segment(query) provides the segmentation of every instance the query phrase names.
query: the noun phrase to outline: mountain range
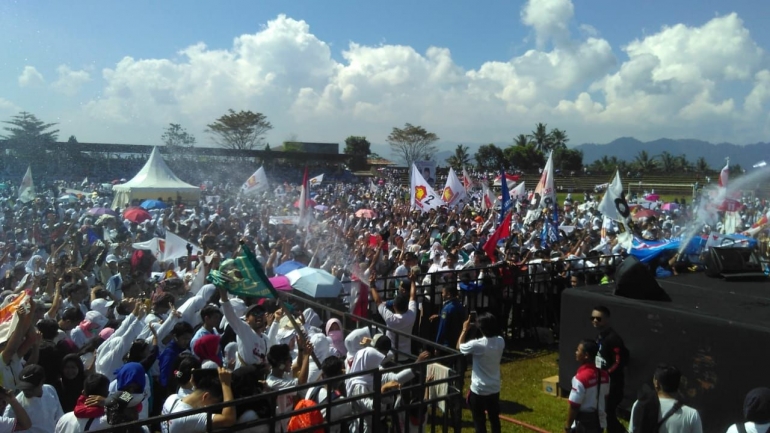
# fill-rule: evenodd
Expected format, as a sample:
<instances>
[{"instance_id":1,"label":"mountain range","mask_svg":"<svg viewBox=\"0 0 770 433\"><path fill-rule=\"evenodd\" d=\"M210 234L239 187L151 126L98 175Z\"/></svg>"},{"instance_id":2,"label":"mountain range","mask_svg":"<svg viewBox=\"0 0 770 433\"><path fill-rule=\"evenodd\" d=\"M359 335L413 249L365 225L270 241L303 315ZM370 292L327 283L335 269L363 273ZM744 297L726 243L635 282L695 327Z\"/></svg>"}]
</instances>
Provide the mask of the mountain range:
<instances>
[{"instance_id":1,"label":"mountain range","mask_svg":"<svg viewBox=\"0 0 770 433\"><path fill-rule=\"evenodd\" d=\"M704 157L712 169L718 170L725 165L725 158L729 157L731 165L738 164L744 169L749 169L755 164L763 160L770 163L770 143L760 143L741 145L726 143L715 144L705 141L693 139L673 139L665 138L644 142L631 137L622 137L605 144L587 143L568 147L583 150L583 164L590 164L606 155L610 157L614 156L624 161L633 161L638 153L643 150L647 151L649 156L653 157L666 151L675 156L686 155L688 160L693 163L700 157ZM445 166L447 158L454 154L454 150L459 143L449 142L441 142L436 144L438 151L433 158L439 166ZM371 150L386 158L390 159L394 162L399 163L399 159L397 155L392 154L390 147L386 144L371 144ZM478 143L462 143L469 147L469 152L472 156L482 144ZM494 143L500 147L505 148L512 144L508 143Z\"/></svg>"}]
</instances>

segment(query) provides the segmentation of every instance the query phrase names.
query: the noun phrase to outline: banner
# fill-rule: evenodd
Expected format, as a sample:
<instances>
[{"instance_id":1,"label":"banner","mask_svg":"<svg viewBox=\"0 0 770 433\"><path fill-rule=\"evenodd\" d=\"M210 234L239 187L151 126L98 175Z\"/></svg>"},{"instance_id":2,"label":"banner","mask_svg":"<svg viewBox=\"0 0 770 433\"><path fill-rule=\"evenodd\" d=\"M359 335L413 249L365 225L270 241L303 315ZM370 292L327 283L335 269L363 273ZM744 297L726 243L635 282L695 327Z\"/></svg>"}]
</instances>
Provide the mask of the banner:
<instances>
[{"instance_id":1,"label":"banner","mask_svg":"<svg viewBox=\"0 0 770 433\"><path fill-rule=\"evenodd\" d=\"M531 205L532 208L549 208L556 201L556 197L554 183L553 156L553 152L551 152L542 173L540 180L535 188Z\"/></svg>"},{"instance_id":2,"label":"banner","mask_svg":"<svg viewBox=\"0 0 770 433\"><path fill-rule=\"evenodd\" d=\"M420 174L426 182L426 183L432 187L435 185L436 179L436 162L432 161L415 161L412 167L416 167L419 171Z\"/></svg>"},{"instance_id":3,"label":"banner","mask_svg":"<svg viewBox=\"0 0 770 433\"><path fill-rule=\"evenodd\" d=\"M424 213L436 208L440 207L443 202L430 185L423 177L414 163L412 167L411 183L411 187L410 191L411 195L411 209L418 209Z\"/></svg>"},{"instance_id":4,"label":"banner","mask_svg":"<svg viewBox=\"0 0 770 433\"><path fill-rule=\"evenodd\" d=\"M276 225L295 225L299 224L299 216L269 216L269 224Z\"/></svg>"},{"instance_id":5,"label":"banner","mask_svg":"<svg viewBox=\"0 0 770 433\"><path fill-rule=\"evenodd\" d=\"M629 251L633 246L632 221L630 215L630 208L623 194L623 188L619 172L617 171L612 181L608 186L606 191L597 209L604 217L617 223L618 227L617 239L620 246ZM607 226L603 223L603 232L606 233Z\"/></svg>"},{"instance_id":6,"label":"banner","mask_svg":"<svg viewBox=\"0 0 770 433\"><path fill-rule=\"evenodd\" d=\"M19 318L16 311L23 306L27 300L28 296L26 291L24 291L0 310L0 344L5 343L10 337L11 332L18 326Z\"/></svg>"},{"instance_id":7,"label":"banner","mask_svg":"<svg viewBox=\"0 0 770 433\"><path fill-rule=\"evenodd\" d=\"M260 167L253 175L248 178L241 188L242 193L247 194L253 194L261 191L269 187L264 167Z\"/></svg>"},{"instance_id":8,"label":"banner","mask_svg":"<svg viewBox=\"0 0 770 433\"><path fill-rule=\"evenodd\" d=\"M315 177L309 179L309 185L311 188L319 185L322 183L324 174L322 174Z\"/></svg>"},{"instance_id":9,"label":"banner","mask_svg":"<svg viewBox=\"0 0 770 433\"><path fill-rule=\"evenodd\" d=\"M462 181L463 185L467 191L468 190L471 189L473 185L473 181L469 174L467 172L465 168L463 166L463 176Z\"/></svg>"},{"instance_id":10,"label":"banner","mask_svg":"<svg viewBox=\"0 0 770 433\"><path fill-rule=\"evenodd\" d=\"M132 244L132 248L137 249L150 251L158 261L168 261L187 256L187 247L188 241L169 231L166 231L165 239L156 237L147 241ZM203 251L201 247L191 243L193 250L193 254L198 251Z\"/></svg>"},{"instance_id":11,"label":"banner","mask_svg":"<svg viewBox=\"0 0 770 433\"><path fill-rule=\"evenodd\" d=\"M527 200L528 196L525 186L525 182L523 180L519 185L515 186L510 192L510 196L511 200L522 202Z\"/></svg>"},{"instance_id":12,"label":"banner","mask_svg":"<svg viewBox=\"0 0 770 433\"><path fill-rule=\"evenodd\" d=\"M459 204L466 196L466 190L462 183L452 168L450 168L445 187L442 193L442 200L451 208Z\"/></svg>"},{"instance_id":13,"label":"banner","mask_svg":"<svg viewBox=\"0 0 770 433\"><path fill-rule=\"evenodd\" d=\"M33 182L31 170L31 166L29 166L23 178L18 191L18 197L20 202L26 203L34 200L35 196L35 190Z\"/></svg>"},{"instance_id":14,"label":"banner","mask_svg":"<svg viewBox=\"0 0 770 433\"><path fill-rule=\"evenodd\" d=\"M481 210L486 211L492 209L494 201L491 195L489 188L485 182L482 182L482 187Z\"/></svg>"}]
</instances>

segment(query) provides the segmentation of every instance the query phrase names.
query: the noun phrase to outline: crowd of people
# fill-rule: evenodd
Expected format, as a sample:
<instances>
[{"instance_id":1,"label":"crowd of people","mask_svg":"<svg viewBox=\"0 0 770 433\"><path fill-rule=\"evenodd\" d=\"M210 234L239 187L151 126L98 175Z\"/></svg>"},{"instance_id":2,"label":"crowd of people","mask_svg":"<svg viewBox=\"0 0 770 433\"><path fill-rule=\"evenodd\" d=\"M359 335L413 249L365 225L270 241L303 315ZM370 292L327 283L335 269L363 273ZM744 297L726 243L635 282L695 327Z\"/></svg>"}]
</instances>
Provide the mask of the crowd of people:
<instances>
[{"instance_id":1,"label":"crowd of people","mask_svg":"<svg viewBox=\"0 0 770 433\"><path fill-rule=\"evenodd\" d=\"M437 351L404 336L413 334L472 357L469 403L476 431L499 431L500 364L507 339L513 338L512 304L500 289L521 275L534 287L543 282L538 276L561 279L563 287L611 281L616 257L629 254L618 242L614 226L604 227L596 198L586 192L581 202L569 196L560 207L557 237L543 236L544 217L527 223L524 202L515 207L510 236L493 245L492 254L485 246L499 219L496 210L485 208L480 192L472 191L460 207L422 213L411 208L408 188L382 172L381 177L357 183L327 182L313 189L304 207L299 202L299 180L276 182L268 189L247 197L239 193L239 185L212 185L197 203L167 203L142 221L124 219L121 212L94 214L89 209L108 208L112 199L94 184L80 187L86 193L75 201L60 201L61 189L43 188L34 200L22 204L13 187L1 192L0 275L2 286L0 318L3 400L8 405L1 426L49 432L87 431L157 415L173 414L272 391L285 391L316 381L354 373L362 374L332 386L311 387L304 396L282 393L274 404L232 405L211 416L213 428L229 427L292 411L297 401L360 397L374 391L371 371L383 366L404 366L402 371L382 377L383 396L415 380L416 364L434 357ZM382 322L383 329L344 329L340 320L309 308L295 315L302 329L292 327L289 312L272 300L235 296L207 281L207 275L226 260L240 256L243 245L253 251L269 277L278 274L281 265L290 262L326 270L345 283L340 308ZM642 222L642 237L650 240L671 238L691 221L691 207L683 203ZM173 233L189 242L186 255L163 261L135 244ZM607 411L617 404L617 388L622 389L622 360L596 381L578 371L579 383L606 383ZM207 415L198 413L156 425L163 433L206 431ZM582 342L577 357L589 365L600 352L605 360L614 359L609 349L611 337L597 343ZM375 403L371 397L361 397L333 411L333 417L368 413ZM363 416L338 427L366 433L377 420ZM746 222L768 210L764 201L749 201ZM657 265L686 271L693 265L668 258ZM271 222L271 217L299 215L306 208L298 223ZM275 426L288 432L290 417ZM594 398L585 391L578 407ZM664 393L669 383L662 375L658 380ZM598 316L609 321L609 311L597 310Z\"/></svg>"}]
</instances>

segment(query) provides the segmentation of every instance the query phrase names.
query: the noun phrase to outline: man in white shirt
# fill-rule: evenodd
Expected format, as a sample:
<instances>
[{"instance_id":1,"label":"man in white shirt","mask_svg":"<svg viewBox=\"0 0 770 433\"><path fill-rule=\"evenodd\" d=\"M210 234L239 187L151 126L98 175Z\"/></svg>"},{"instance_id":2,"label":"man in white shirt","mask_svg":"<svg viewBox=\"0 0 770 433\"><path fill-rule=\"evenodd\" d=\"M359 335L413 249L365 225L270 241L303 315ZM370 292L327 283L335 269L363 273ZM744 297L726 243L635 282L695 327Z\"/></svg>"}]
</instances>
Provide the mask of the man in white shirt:
<instances>
[{"instance_id":1,"label":"man in white shirt","mask_svg":"<svg viewBox=\"0 0 770 433\"><path fill-rule=\"evenodd\" d=\"M188 396L181 398L176 394L171 395L164 404L161 415L166 415L198 409L215 404L233 400L233 394L231 386L231 371L219 367L218 371L209 370L213 372L199 370L199 376L192 376L195 383L195 390ZM207 431L207 413L203 412L160 423L162 433L202 433ZM236 420L236 406L229 406L221 410L221 414L211 414L212 429L220 429L232 426ZM211 376L212 373L219 376Z\"/></svg>"},{"instance_id":2,"label":"man in white shirt","mask_svg":"<svg viewBox=\"0 0 770 433\"><path fill-rule=\"evenodd\" d=\"M702 424L697 410L683 404L678 393L682 373L674 366L659 364L655 371L653 379L653 385L658 398L658 402L649 402L652 407L642 404L638 399L632 407L629 431L637 430L645 423L647 407L658 413L648 421L651 427L661 433L702 433ZM641 431L646 431L643 427Z\"/></svg>"},{"instance_id":3,"label":"man in white shirt","mask_svg":"<svg viewBox=\"0 0 770 433\"><path fill-rule=\"evenodd\" d=\"M396 362L400 359L406 359L406 357L397 352L411 354L411 339L402 335L397 334L390 329L397 330L409 336L412 332L417 315L418 306L416 300L416 281L419 276L410 272L409 277L411 284L410 294L408 299L404 293L399 293L395 298L393 304L393 313L388 309L385 301L382 300L374 284L375 278L374 273L370 279L370 291L379 313L382 317L386 325L389 329L386 334L394 344L398 351L394 354Z\"/></svg>"},{"instance_id":4,"label":"man in white shirt","mask_svg":"<svg viewBox=\"0 0 770 433\"><path fill-rule=\"evenodd\" d=\"M55 389L50 385L44 384L45 378L45 371L40 365L30 364L22 369L17 386L21 392L16 397L20 405L27 413L32 422L29 432L40 433L54 433L57 422L64 415ZM15 411L13 405L5 408L4 416L18 419L19 415Z\"/></svg>"},{"instance_id":5,"label":"man in white shirt","mask_svg":"<svg viewBox=\"0 0 770 433\"><path fill-rule=\"evenodd\" d=\"M220 293L221 307L228 324L232 327L236 334L237 351L236 368L247 365L261 366L266 367L267 363L266 357L268 349L268 338L265 332L267 323L266 318L266 312L263 307L256 305L250 307L245 314L245 321L240 319L236 314L229 300L227 292L225 288L219 288Z\"/></svg>"}]
</instances>

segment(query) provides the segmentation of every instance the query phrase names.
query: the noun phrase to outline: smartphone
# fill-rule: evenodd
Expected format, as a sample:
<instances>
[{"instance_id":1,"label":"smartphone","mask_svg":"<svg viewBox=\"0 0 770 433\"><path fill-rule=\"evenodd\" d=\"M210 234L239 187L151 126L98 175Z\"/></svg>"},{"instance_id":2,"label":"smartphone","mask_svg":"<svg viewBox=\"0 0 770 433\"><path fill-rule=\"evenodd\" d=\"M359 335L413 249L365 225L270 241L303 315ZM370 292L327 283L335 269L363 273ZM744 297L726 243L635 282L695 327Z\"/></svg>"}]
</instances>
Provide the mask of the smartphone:
<instances>
[{"instance_id":1,"label":"smartphone","mask_svg":"<svg viewBox=\"0 0 770 433\"><path fill-rule=\"evenodd\" d=\"M474 310L472 310L469 314L469 319L470 323L475 323L477 318L477 312Z\"/></svg>"}]
</instances>

